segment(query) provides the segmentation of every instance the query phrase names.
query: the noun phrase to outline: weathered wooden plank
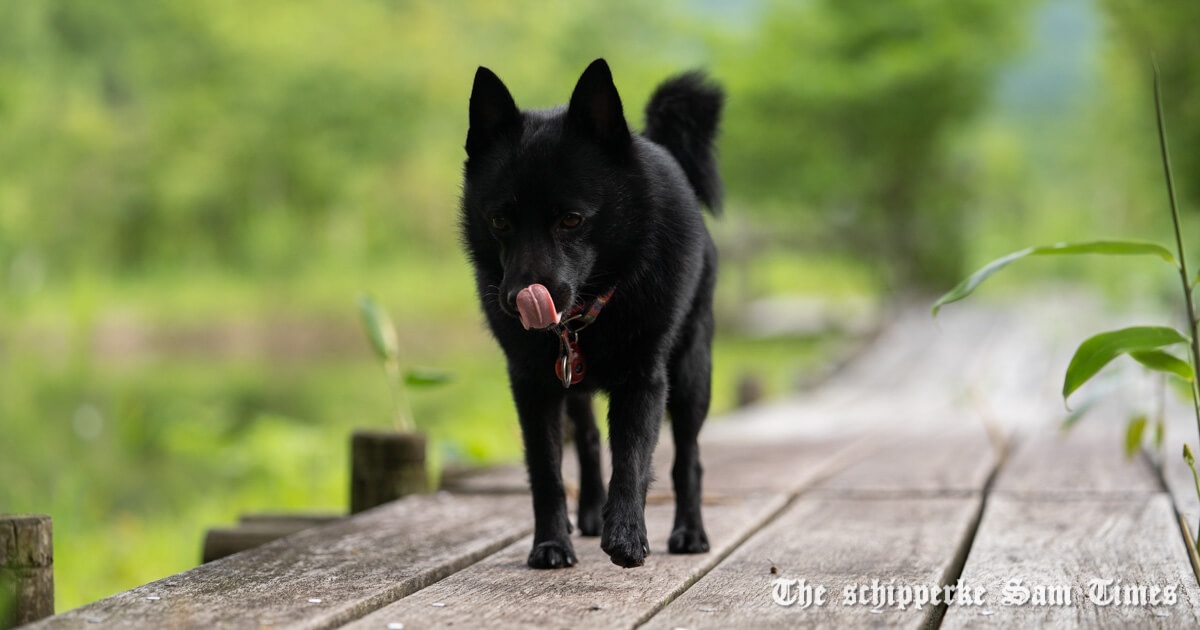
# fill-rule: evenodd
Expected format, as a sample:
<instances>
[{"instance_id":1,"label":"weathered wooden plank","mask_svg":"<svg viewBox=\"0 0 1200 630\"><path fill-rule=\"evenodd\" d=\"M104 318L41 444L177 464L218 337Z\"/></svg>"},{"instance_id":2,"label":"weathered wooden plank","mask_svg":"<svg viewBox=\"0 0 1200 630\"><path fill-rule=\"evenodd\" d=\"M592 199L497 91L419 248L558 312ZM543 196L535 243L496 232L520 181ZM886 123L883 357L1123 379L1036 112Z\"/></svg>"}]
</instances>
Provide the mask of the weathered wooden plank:
<instances>
[{"instance_id":1,"label":"weathered wooden plank","mask_svg":"<svg viewBox=\"0 0 1200 630\"><path fill-rule=\"evenodd\" d=\"M990 497L962 576L963 583L985 588L985 606L949 606L942 628L1090 627L1143 627L1194 628L1200 625L1200 590L1192 574L1169 498L1164 494L1035 500L1008 496ZM1111 580L1123 587L1174 587L1177 599L1174 605L1104 605L1088 597L1092 580ZM1023 605L1004 605L1005 586L1017 578L1030 592L1031 600ZM1032 598L1040 588L1052 599L1051 587L1069 594L1069 605L1033 605Z\"/></svg>"},{"instance_id":2,"label":"weathered wooden plank","mask_svg":"<svg viewBox=\"0 0 1200 630\"><path fill-rule=\"evenodd\" d=\"M886 605L887 587L921 587L932 593L952 570L978 513L979 496L911 497L896 499L847 499L805 496L652 618L646 628L771 628L920 627L934 611L934 605ZM805 606L803 599L783 606L774 597L787 594L799 598L799 579L810 588L824 587L823 604Z\"/></svg>"},{"instance_id":3,"label":"weathered wooden plank","mask_svg":"<svg viewBox=\"0 0 1200 630\"><path fill-rule=\"evenodd\" d=\"M657 615L649 624L652 628L753 626L758 627L844 627L848 625L916 626L933 617L936 606L927 603L918 608L860 604L857 587L894 584L936 591L942 581L960 568L979 510L982 493L999 458L987 435L981 430L901 438L883 431L871 438L884 446L823 480L796 502L784 515L758 533ZM780 580L805 580L805 584L826 589L824 606L781 605L774 600L773 587ZM845 589L855 592L854 603L847 603ZM779 588L799 589L785 584Z\"/></svg>"},{"instance_id":4,"label":"weathered wooden plank","mask_svg":"<svg viewBox=\"0 0 1200 630\"><path fill-rule=\"evenodd\" d=\"M981 493L998 461L998 454L983 429L909 437L882 432L869 438L879 445L878 449L861 457L853 464L816 484L813 492L823 496L844 497L886 497L957 494L968 497Z\"/></svg>"},{"instance_id":5,"label":"weathered wooden plank","mask_svg":"<svg viewBox=\"0 0 1200 630\"><path fill-rule=\"evenodd\" d=\"M666 552L666 540L672 525L673 505L655 503L647 507L647 528L652 551L643 568L623 569L613 564L599 547L599 538L575 538L573 543L580 563L572 568L553 571L530 570L524 563L532 541L528 538L425 589L381 609L347 626L354 629L385 628L390 624L402 624L406 630L440 627L535 628L628 628L646 618L682 590L786 503L786 493L763 491L705 507L705 521L712 551L702 555L673 555Z\"/></svg>"},{"instance_id":6,"label":"weathered wooden plank","mask_svg":"<svg viewBox=\"0 0 1200 630\"><path fill-rule=\"evenodd\" d=\"M994 491L1003 494L1045 497L1052 496L1069 497L1112 494L1143 494L1160 492L1162 488L1155 472L1143 457L1126 458L1124 454L1124 428L1122 424L1109 421L1079 427L1067 434L1057 430L1036 433L1019 439L1009 460L997 475Z\"/></svg>"},{"instance_id":7,"label":"weathered wooden plank","mask_svg":"<svg viewBox=\"0 0 1200 630\"><path fill-rule=\"evenodd\" d=\"M264 626L299 628L333 628L426 586L527 535L533 528L527 496L454 496L443 494L408 497L324 527L308 530L96 602L43 621L32 628L74 628L95 627L138 628L190 627L254 628Z\"/></svg>"}]
</instances>

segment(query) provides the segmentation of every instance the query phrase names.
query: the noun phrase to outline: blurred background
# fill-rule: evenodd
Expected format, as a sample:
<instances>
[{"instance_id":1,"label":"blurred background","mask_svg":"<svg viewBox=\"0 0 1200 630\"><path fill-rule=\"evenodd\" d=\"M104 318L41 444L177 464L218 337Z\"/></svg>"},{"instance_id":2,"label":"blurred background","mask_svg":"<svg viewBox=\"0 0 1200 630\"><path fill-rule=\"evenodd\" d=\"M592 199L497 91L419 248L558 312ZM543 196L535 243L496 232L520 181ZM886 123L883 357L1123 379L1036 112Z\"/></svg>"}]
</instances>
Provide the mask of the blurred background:
<instances>
[{"instance_id":1,"label":"blurred background","mask_svg":"<svg viewBox=\"0 0 1200 630\"><path fill-rule=\"evenodd\" d=\"M456 227L469 91L476 65L495 69L523 108L563 104L587 62L604 56L611 65L632 126L641 127L641 107L658 81L685 68L706 68L730 93L720 148L728 192L726 217L710 222L722 252L713 413L734 407L740 381L779 397L820 379L901 304L923 303L987 260L1028 245L1116 236L1168 240L1170 229L1155 132L1149 54L1154 50L1163 69L1166 114L1190 233L1200 205L1200 50L1194 39L1200 3L1122 0L830 0L721 2L714 0L538 2L343 0L233 2L22 0L0 3L0 512L40 512L54 516L59 611L195 566L204 529L250 509L344 510L348 492L348 435L354 428L388 428L393 412L388 386L358 327L355 297L368 290L394 314L406 363L451 370L452 384L411 392L417 423L430 436L435 469L480 466L520 460L520 441L501 354L484 329ZM1037 282L1093 284L1115 300L1159 300L1174 280L1156 267L1097 260L1045 260L998 279L979 297L1001 301Z\"/></svg>"}]
</instances>

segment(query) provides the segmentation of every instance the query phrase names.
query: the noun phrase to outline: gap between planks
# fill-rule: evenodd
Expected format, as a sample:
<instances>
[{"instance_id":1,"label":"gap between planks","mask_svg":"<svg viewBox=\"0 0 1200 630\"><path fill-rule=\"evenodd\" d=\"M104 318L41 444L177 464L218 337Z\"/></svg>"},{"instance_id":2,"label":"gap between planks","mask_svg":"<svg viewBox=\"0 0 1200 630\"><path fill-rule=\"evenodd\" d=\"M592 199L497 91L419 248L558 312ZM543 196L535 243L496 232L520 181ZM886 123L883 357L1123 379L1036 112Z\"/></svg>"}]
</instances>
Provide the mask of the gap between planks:
<instances>
[{"instance_id":1,"label":"gap between planks","mask_svg":"<svg viewBox=\"0 0 1200 630\"><path fill-rule=\"evenodd\" d=\"M842 446L811 464L813 458L780 458L785 450L772 450L773 457L759 459L758 464L773 463L775 468L800 474L779 476L776 488L748 489L735 475L740 469L727 470L726 486L742 487L727 499L705 507L705 520L713 550L703 555L678 555L666 553L664 544L672 523L674 505L658 502L647 505L647 525L652 551L645 568L628 570L614 566L599 548L598 539L573 537L579 563L576 567L555 571L532 571L523 565L532 539L528 537L428 587L380 609L350 624L348 628L386 627L390 623L402 623L411 628L452 625L524 628L528 627L625 628L643 623L790 506L802 491L861 459L870 443L861 439L842 441ZM603 601L594 598L594 584L605 584ZM791 451L807 448L804 443L791 444ZM720 479L721 467L713 466L709 469ZM520 598L520 605L513 606L514 595Z\"/></svg>"},{"instance_id":2,"label":"gap between planks","mask_svg":"<svg viewBox=\"0 0 1200 630\"><path fill-rule=\"evenodd\" d=\"M1005 458L982 433L915 437L880 449L795 497L784 509L676 597L664 604L645 624L648 629L736 627L753 617L755 627L792 627L800 622L809 627L841 628L850 625L918 625L935 628L941 614L932 606L881 617L859 606L842 607L835 603L842 589L859 576L888 567L883 575L902 575L925 584L953 584L961 573L982 515L985 496ZM803 577L813 579L808 583L834 587L828 592L831 604L802 611L773 604L771 592L774 579ZM946 539L955 541L950 554L943 553ZM946 476L945 469L959 470L958 476ZM895 550L915 546L898 556Z\"/></svg>"}]
</instances>

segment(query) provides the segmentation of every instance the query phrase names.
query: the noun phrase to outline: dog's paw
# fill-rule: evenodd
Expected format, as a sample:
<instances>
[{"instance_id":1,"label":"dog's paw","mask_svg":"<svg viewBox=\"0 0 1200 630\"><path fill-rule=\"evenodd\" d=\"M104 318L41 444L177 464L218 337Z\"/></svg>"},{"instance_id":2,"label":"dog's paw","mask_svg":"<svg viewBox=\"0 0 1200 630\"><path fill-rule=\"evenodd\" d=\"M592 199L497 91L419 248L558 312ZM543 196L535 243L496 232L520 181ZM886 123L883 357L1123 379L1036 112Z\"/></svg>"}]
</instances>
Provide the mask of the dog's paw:
<instances>
[{"instance_id":1,"label":"dog's paw","mask_svg":"<svg viewBox=\"0 0 1200 630\"><path fill-rule=\"evenodd\" d=\"M702 527L679 527L672 532L668 540L668 552L674 554L692 554L709 552L710 546L706 534Z\"/></svg>"},{"instance_id":2,"label":"dog's paw","mask_svg":"<svg viewBox=\"0 0 1200 630\"><path fill-rule=\"evenodd\" d=\"M528 566L535 569L554 569L574 566L577 561L572 545L569 541L550 540L535 544L528 557L527 562Z\"/></svg>"},{"instance_id":3,"label":"dog's paw","mask_svg":"<svg viewBox=\"0 0 1200 630\"><path fill-rule=\"evenodd\" d=\"M601 548L609 555L612 562L617 565L626 568L632 568L644 565L645 558L650 552L647 538L643 528L632 524L623 524L615 526L606 527L602 535Z\"/></svg>"},{"instance_id":4,"label":"dog's paw","mask_svg":"<svg viewBox=\"0 0 1200 630\"><path fill-rule=\"evenodd\" d=\"M578 527L582 536L597 536L601 535L603 526L602 505L589 506L581 504L579 509L578 518Z\"/></svg>"}]
</instances>

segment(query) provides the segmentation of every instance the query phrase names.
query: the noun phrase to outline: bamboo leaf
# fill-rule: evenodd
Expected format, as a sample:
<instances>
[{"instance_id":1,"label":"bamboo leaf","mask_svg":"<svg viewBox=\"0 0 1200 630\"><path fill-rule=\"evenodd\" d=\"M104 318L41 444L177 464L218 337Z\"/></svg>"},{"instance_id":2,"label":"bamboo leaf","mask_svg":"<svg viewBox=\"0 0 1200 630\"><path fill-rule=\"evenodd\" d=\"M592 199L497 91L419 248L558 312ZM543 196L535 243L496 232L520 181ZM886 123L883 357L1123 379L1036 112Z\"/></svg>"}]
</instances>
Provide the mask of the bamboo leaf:
<instances>
[{"instance_id":1,"label":"bamboo leaf","mask_svg":"<svg viewBox=\"0 0 1200 630\"><path fill-rule=\"evenodd\" d=\"M1156 349L1129 352L1130 356L1147 368L1161 372L1173 374L1189 382L1194 379L1194 370L1190 364L1162 350Z\"/></svg>"},{"instance_id":2,"label":"bamboo leaf","mask_svg":"<svg viewBox=\"0 0 1200 630\"><path fill-rule=\"evenodd\" d=\"M1142 326L1127 328L1099 334L1084 341L1077 349L1066 372L1062 393L1064 400L1072 393L1098 373L1104 366L1120 355L1140 351L1145 351L1189 341L1181 332L1169 327Z\"/></svg>"},{"instance_id":3,"label":"bamboo leaf","mask_svg":"<svg viewBox=\"0 0 1200 630\"><path fill-rule=\"evenodd\" d=\"M368 294L362 294L359 299L359 307L361 322L372 347L379 359L385 362L394 362L399 360L399 350L398 341L394 326L390 317L384 308L378 304Z\"/></svg>"},{"instance_id":4,"label":"bamboo leaf","mask_svg":"<svg viewBox=\"0 0 1200 630\"><path fill-rule=\"evenodd\" d=\"M1141 444L1144 431L1147 423L1147 419L1143 414L1130 419L1127 426L1125 440L1125 456L1130 459L1136 454Z\"/></svg>"},{"instance_id":5,"label":"bamboo leaf","mask_svg":"<svg viewBox=\"0 0 1200 630\"><path fill-rule=\"evenodd\" d=\"M421 367L416 367L409 370L405 376L405 384L412 386L431 386L445 384L454 381L454 375L450 371Z\"/></svg>"},{"instance_id":6,"label":"bamboo leaf","mask_svg":"<svg viewBox=\"0 0 1200 630\"><path fill-rule=\"evenodd\" d=\"M1178 262L1168 249L1156 243L1130 240L1106 240L1080 243L1062 243L1046 246L1026 248L992 261L965 279L936 301L931 311L935 317L942 306L963 299L969 295L990 276L1017 260L1030 256L1074 255L1087 254L1122 255L1154 255L1178 267Z\"/></svg>"}]
</instances>

